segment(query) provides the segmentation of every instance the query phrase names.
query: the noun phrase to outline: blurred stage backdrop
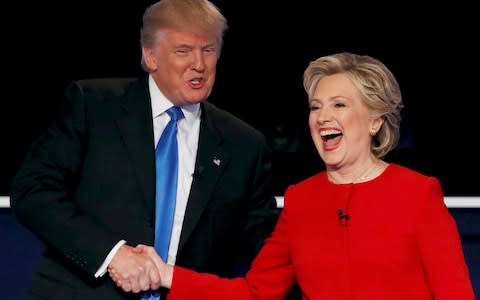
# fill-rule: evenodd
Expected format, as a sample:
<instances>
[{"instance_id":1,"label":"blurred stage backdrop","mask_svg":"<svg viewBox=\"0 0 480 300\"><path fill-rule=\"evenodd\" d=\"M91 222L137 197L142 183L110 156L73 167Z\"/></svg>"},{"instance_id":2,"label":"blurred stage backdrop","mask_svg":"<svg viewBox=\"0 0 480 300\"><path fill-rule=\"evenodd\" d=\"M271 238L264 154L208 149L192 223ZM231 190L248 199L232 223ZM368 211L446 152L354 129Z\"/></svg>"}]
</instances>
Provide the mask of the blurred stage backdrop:
<instances>
[{"instance_id":1,"label":"blurred stage backdrop","mask_svg":"<svg viewBox=\"0 0 480 300\"><path fill-rule=\"evenodd\" d=\"M228 19L230 27L225 36L224 48L219 62L217 80L211 101L244 119L265 133L276 153L276 178L278 194L283 194L286 186L316 172L323 167L310 139L307 124L307 98L302 86L302 74L309 62L320 56L343 50L371 55L380 59L392 70L401 85L405 105L401 143L389 159L438 177L448 195L480 195L480 186L477 182L480 160L475 144L479 128L475 106L478 101L477 76L470 75L478 68L477 21L471 8L463 6L436 6L423 9L405 4L392 4L387 8L374 6L366 3L329 5L315 4L305 1L283 4L277 1L255 2L215 0ZM0 193L8 196L9 183L31 140L47 123L68 82L81 78L134 76L141 74L139 36L142 13L150 1L135 1L125 2L84 0L58 4L42 3L21 4L20 22L11 24L5 35L9 38L3 50L10 65L2 103L2 143ZM20 30L18 23L24 23L28 29Z\"/></svg>"}]
</instances>

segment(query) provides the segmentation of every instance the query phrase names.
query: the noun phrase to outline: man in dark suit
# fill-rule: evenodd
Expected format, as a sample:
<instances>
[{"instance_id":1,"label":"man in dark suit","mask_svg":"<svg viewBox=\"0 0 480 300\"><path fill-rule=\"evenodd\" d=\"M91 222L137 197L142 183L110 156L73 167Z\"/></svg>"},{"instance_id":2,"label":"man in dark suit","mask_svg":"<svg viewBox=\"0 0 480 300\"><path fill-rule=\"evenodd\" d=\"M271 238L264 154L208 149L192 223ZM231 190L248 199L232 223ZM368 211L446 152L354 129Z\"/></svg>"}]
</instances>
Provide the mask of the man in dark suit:
<instances>
[{"instance_id":1,"label":"man in dark suit","mask_svg":"<svg viewBox=\"0 0 480 300\"><path fill-rule=\"evenodd\" d=\"M226 277L234 275L236 263L249 264L276 223L278 212L273 194L270 154L263 135L239 119L207 102L215 80L216 65L222 45L223 34L227 26L226 20L216 7L206 0L162 0L149 7L144 14L141 33L142 63L149 76L133 80L90 80L74 82L66 90L63 112L35 142L15 177L11 191L11 205L18 218L48 246L35 272L28 299L140 299L140 292L158 287L160 275L149 257L134 250L137 244L153 245L155 236L155 177L172 176L155 168L155 147L169 119L166 110L173 106L180 107L184 117L178 121L178 182L174 221L167 262ZM130 283L125 292L115 285L106 272L108 267L123 275Z\"/></svg>"}]
</instances>

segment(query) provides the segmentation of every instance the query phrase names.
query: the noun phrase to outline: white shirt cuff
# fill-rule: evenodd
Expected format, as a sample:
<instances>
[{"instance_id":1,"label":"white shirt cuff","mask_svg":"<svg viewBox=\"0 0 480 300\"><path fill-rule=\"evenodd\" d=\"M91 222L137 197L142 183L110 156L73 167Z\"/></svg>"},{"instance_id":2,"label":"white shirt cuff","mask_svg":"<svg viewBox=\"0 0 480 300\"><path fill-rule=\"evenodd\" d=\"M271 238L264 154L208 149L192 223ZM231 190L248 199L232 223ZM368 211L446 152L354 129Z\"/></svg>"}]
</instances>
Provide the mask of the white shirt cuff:
<instances>
[{"instance_id":1,"label":"white shirt cuff","mask_svg":"<svg viewBox=\"0 0 480 300\"><path fill-rule=\"evenodd\" d=\"M100 267L94 275L96 279L97 278L102 277L107 271L108 266L113 258L114 256L122 245L126 243L126 241L125 240L121 240L114 246Z\"/></svg>"}]
</instances>

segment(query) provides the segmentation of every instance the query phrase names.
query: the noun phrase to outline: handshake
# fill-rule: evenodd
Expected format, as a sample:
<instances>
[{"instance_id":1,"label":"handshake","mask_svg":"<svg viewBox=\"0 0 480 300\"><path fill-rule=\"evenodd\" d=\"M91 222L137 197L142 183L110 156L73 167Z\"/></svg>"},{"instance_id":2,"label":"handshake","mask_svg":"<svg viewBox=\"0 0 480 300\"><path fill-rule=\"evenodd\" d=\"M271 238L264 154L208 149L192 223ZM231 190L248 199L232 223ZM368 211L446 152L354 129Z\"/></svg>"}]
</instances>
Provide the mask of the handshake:
<instances>
[{"instance_id":1,"label":"handshake","mask_svg":"<svg viewBox=\"0 0 480 300\"><path fill-rule=\"evenodd\" d=\"M122 289L126 292L131 292L138 293L142 291L155 290L161 287L170 288L172 279L173 270L173 266L165 264L152 246L140 245L133 247L124 244L119 249L108 266L108 272L112 280Z\"/></svg>"}]
</instances>

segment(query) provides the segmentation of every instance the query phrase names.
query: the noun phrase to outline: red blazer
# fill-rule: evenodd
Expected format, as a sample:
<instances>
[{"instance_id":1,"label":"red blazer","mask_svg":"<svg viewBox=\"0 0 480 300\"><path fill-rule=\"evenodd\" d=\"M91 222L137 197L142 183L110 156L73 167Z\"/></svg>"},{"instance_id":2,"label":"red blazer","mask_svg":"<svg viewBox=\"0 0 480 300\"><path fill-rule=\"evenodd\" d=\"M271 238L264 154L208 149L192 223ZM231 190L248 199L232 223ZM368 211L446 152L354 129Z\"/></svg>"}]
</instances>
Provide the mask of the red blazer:
<instances>
[{"instance_id":1,"label":"red blazer","mask_svg":"<svg viewBox=\"0 0 480 300\"><path fill-rule=\"evenodd\" d=\"M475 299L455 222L444 203L440 183L433 177L429 177L392 163L381 176L368 182L355 184L333 184L328 181L325 171L290 187L285 194L285 206L272 237L268 239L246 277L232 280L222 279L212 275L198 274L180 267L175 267L173 281L169 299L284 299L295 280L299 283L304 299L347 300L396 300L430 300ZM340 208L350 218L339 220L338 212Z\"/></svg>"}]
</instances>

